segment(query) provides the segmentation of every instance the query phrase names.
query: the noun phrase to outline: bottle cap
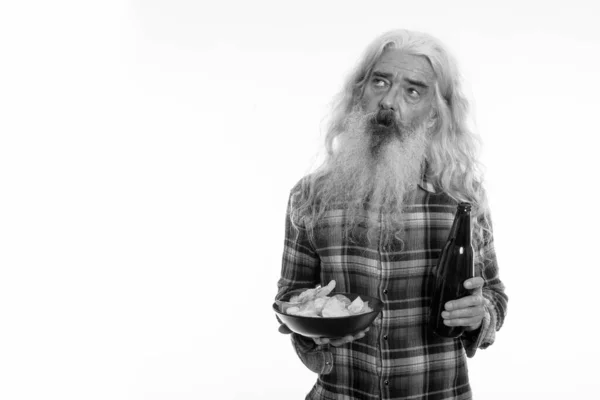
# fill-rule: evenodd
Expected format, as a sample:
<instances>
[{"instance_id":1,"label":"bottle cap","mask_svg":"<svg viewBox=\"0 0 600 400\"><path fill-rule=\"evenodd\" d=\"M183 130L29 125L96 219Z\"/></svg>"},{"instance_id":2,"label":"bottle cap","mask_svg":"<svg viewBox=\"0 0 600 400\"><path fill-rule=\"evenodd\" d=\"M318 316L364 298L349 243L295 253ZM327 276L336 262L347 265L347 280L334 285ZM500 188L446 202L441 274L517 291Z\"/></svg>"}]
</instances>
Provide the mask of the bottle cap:
<instances>
[{"instance_id":1,"label":"bottle cap","mask_svg":"<svg viewBox=\"0 0 600 400\"><path fill-rule=\"evenodd\" d=\"M458 206L458 209L462 211L470 212L471 210L471 203L467 202L460 202Z\"/></svg>"}]
</instances>

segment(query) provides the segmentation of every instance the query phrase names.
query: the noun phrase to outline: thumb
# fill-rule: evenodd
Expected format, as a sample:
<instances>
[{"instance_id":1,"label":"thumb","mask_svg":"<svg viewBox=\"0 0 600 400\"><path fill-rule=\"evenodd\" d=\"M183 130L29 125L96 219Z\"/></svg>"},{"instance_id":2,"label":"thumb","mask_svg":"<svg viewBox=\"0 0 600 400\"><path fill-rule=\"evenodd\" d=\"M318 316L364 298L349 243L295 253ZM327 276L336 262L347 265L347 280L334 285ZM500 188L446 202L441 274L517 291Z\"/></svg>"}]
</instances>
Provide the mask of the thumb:
<instances>
[{"instance_id":1,"label":"thumb","mask_svg":"<svg viewBox=\"0 0 600 400\"><path fill-rule=\"evenodd\" d=\"M276 317L277 321L281 324L280 325L278 329L280 333L287 334L291 334L292 332L281 320L277 315Z\"/></svg>"},{"instance_id":2,"label":"thumb","mask_svg":"<svg viewBox=\"0 0 600 400\"><path fill-rule=\"evenodd\" d=\"M291 334L292 332L285 324L281 324L278 329L280 333L285 334Z\"/></svg>"}]
</instances>

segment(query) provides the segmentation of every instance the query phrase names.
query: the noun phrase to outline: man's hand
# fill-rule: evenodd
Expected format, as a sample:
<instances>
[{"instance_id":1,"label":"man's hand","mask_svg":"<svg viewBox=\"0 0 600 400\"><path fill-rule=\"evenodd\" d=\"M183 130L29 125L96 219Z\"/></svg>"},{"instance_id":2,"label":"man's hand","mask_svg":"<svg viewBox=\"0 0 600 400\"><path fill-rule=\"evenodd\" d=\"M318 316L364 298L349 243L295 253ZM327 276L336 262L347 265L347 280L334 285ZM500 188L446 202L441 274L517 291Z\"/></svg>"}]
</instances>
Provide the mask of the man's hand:
<instances>
[{"instance_id":1,"label":"man's hand","mask_svg":"<svg viewBox=\"0 0 600 400\"><path fill-rule=\"evenodd\" d=\"M369 332L370 327L365 328L367 329L361 331L354 335L348 335L341 338L313 338L314 342L318 345L329 344L337 347L338 346L348 343L352 341L357 340L365 336L366 332ZM282 322L279 328L279 332L285 334L289 334L293 332L284 324Z\"/></svg>"},{"instance_id":2,"label":"man's hand","mask_svg":"<svg viewBox=\"0 0 600 400\"><path fill-rule=\"evenodd\" d=\"M482 288L484 284L483 278L479 277L467 279L464 283L465 288L472 289L472 294L462 298L445 303L445 311L442 312L442 318L444 318L444 324L448 326L462 326L468 331L472 331L477 329L481 326L485 313L484 305L487 301L482 294Z\"/></svg>"},{"instance_id":3,"label":"man's hand","mask_svg":"<svg viewBox=\"0 0 600 400\"><path fill-rule=\"evenodd\" d=\"M348 335L341 338L313 338L314 342L318 345L330 344L337 347L361 338L365 336L366 332L369 332L370 327L368 327L364 330L360 331L354 335Z\"/></svg>"},{"instance_id":4,"label":"man's hand","mask_svg":"<svg viewBox=\"0 0 600 400\"><path fill-rule=\"evenodd\" d=\"M279 320L280 324L279 329L278 327L279 332L285 334L289 334L293 333L287 326L280 321L278 317L276 318Z\"/></svg>"}]
</instances>

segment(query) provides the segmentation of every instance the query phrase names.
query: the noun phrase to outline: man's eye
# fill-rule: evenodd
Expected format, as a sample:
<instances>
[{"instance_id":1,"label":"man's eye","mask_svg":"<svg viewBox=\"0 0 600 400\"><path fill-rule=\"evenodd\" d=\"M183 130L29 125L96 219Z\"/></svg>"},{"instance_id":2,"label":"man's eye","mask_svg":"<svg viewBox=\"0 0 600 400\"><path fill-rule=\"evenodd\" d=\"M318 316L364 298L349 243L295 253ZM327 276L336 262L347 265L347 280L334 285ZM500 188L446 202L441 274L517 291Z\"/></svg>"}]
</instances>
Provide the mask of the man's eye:
<instances>
[{"instance_id":1,"label":"man's eye","mask_svg":"<svg viewBox=\"0 0 600 400\"><path fill-rule=\"evenodd\" d=\"M380 88L381 88L385 87L387 83L383 80L376 78L373 81L374 86Z\"/></svg>"},{"instance_id":2,"label":"man's eye","mask_svg":"<svg viewBox=\"0 0 600 400\"><path fill-rule=\"evenodd\" d=\"M407 91L410 97L413 98L418 99L420 95L420 93L416 90L413 88L411 88L407 90Z\"/></svg>"}]
</instances>

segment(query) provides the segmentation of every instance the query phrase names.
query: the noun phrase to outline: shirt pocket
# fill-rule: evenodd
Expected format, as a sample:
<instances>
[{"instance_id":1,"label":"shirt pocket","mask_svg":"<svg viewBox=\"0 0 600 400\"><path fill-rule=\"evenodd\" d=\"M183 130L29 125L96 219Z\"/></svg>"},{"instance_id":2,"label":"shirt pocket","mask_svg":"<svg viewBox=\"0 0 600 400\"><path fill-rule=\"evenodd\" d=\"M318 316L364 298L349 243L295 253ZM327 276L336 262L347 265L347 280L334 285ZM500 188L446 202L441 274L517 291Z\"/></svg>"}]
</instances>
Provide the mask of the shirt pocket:
<instances>
[{"instance_id":1,"label":"shirt pocket","mask_svg":"<svg viewBox=\"0 0 600 400\"><path fill-rule=\"evenodd\" d=\"M375 259L364 255L350 253L346 247L343 251L338 254L331 254L327 256L321 257L321 281L325 284L332 280L336 281L335 293L345 292L361 294L379 298L378 290L381 274L381 264Z\"/></svg>"}]
</instances>

